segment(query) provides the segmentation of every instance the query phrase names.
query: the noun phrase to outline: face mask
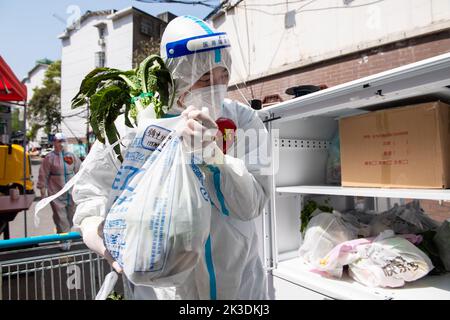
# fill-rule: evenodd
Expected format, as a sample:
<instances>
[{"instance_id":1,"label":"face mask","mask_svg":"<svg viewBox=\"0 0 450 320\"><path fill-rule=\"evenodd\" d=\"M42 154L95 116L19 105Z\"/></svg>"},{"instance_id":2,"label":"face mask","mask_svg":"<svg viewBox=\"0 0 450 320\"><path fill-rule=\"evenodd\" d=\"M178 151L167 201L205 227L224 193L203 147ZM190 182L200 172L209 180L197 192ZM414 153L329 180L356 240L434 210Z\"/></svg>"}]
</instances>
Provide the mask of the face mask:
<instances>
[{"instance_id":1,"label":"face mask","mask_svg":"<svg viewBox=\"0 0 450 320\"><path fill-rule=\"evenodd\" d=\"M63 142L62 144L61 142L61 147L63 151L67 151L68 150L68 146L67 142Z\"/></svg>"},{"instance_id":2,"label":"face mask","mask_svg":"<svg viewBox=\"0 0 450 320\"><path fill-rule=\"evenodd\" d=\"M222 115L222 105L226 95L227 91L227 85L214 85L206 87L203 88L195 89L188 93L185 98L183 104L187 107L191 105L196 106L200 111L203 107L207 107L209 110L209 115L215 120Z\"/></svg>"}]
</instances>

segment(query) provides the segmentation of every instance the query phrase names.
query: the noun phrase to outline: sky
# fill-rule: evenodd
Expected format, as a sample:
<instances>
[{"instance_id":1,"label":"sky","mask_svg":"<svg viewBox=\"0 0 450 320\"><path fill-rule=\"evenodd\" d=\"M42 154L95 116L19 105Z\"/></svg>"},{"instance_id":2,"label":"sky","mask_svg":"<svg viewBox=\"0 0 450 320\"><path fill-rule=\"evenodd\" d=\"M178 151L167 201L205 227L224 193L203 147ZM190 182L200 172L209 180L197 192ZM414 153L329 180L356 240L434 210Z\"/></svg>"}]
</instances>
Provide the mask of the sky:
<instances>
[{"instance_id":1,"label":"sky","mask_svg":"<svg viewBox=\"0 0 450 320\"><path fill-rule=\"evenodd\" d=\"M57 38L67 26L67 22L71 22L78 12L82 14L88 10L122 9L128 7L133 6L153 15L168 11L178 15L188 14L203 18L213 9L203 6L199 6L176 4L152 4L129 0L12 0L0 0L0 54L10 66L18 78L22 80L35 65L36 60L47 58L53 60L61 59L61 41Z\"/></svg>"}]
</instances>

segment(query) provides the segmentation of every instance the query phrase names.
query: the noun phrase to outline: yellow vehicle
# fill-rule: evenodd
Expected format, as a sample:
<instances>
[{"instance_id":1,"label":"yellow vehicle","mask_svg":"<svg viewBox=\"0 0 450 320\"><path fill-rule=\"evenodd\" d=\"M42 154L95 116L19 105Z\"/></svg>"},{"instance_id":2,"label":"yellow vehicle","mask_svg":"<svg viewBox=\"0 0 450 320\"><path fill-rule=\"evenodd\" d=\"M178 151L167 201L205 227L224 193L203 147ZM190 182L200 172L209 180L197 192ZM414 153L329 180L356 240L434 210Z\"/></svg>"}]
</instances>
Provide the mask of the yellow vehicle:
<instances>
[{"instance_id":1,"label":"yellow vehicle","mask_svg":"<svg viewBox=\"0 0 450 320\"><path fill-rule=\"evenodd\" d=\"M9 189L14 188L19 189L20 193L23 194L24 186L24 178L23 180L24 170L23 161L24 157L23 155L24 149L21 145L13 144L0 144L0 193L9 194ZM26 164L26 193L34 193L33 188L33 183L30 176L31 170L31 164L29 156L27 152L26 157L27 166Z\"/></svg>"}]
</instances>

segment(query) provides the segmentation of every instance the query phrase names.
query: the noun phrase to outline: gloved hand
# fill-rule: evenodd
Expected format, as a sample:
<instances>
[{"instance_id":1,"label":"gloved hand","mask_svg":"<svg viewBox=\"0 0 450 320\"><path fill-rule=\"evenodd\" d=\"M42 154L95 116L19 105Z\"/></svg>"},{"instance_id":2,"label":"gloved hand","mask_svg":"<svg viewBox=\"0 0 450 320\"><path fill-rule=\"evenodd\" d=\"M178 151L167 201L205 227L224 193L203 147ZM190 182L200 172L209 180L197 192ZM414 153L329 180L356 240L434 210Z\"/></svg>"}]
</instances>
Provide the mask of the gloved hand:
<instances>
[{"instance_id":1,"label":"gloved hand","mask_svg":"<svg viewBox=\"0 0 450 320\"><path fill-rule=\"evenodd\" d=\"M184 145L188 150L188 152L194 153L197 157L202 158L203 161L208 164L216 164L223 163L224 154L217 145L215 141L215 138L218 132L218 127L216 123L209 115L208 109L206 108L199 110L193 106L190 106L181 113L182 117L187 121L182 133Z\"/></svg>"},{"instance_id":2,"label":"gloved hand","mask_svg":"<svg viewBox=\"0 0 450 320\"><path fill-rule=\"evenodd\" d=\"M104 218L97 216L94 216L83 219L80 226L84 242L88 248L105 258L117 273L121 273L122 269L116 260L115 261L109 252L106 248L103 241L103 224Z\"/></svg>"}]
</instances>

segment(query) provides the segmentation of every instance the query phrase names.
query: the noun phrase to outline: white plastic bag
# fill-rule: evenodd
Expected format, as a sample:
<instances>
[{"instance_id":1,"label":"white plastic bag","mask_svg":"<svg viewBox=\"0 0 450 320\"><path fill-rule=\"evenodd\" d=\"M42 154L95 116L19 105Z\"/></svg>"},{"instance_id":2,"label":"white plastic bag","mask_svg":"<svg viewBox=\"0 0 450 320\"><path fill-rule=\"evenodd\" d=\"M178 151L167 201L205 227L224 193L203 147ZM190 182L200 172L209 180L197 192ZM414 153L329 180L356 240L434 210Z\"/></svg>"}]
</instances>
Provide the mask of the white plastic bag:
<instances>
[{"instance_id":1,"label":"white plastic bag","mask_svg":"<svg viewBox=\"0 0 450 320\"><path fill-rule=\"evenodd\" d=\"M338 278L342 278L343 270L344 266L348 265L356 260L360 258L358 252L357 248L358 246L371 243L374 239L356 239L347 241L339 244L332 249L327 255L320 259L319 264L314 267L311 271L318 273L324 276L330 276Z\"/></svg>"},{"instance_id":2,"label":"white plastic bag","mask_svg":"<svg viewBox=\"0 0 450 320\"><path fill-rule=\"evenodd\" d=\"M393 208L376 216L371 223L371 234L374 236L385 230L392 230L397 234L413 234L422 233L431 230L435 230L439 225L438 223L426 215L420 207L419 201L414 201L404 205L400 206L396 204Z\"/></svg>"},{"instance_id":3,"label":"white plastic bag","mask_svg":"<svg viewBox=\"0 0 450 320\"><path fill-rule=\"evenodd\" d=\"M106 300L110 294L113 290L115 285L116 284L118 279L118 275L115 271L111 271L105 278L103 283L100 289L95 298L95 300Z\"/></svg>"},{"instance_id":4,"label":"white plastic bag","mask_svg":"<svg viewBox=\"0 0 450 320\"><path fill-rule=\"evenodd\" d=\"M357 235L366 238L372 236L372 233L370 224L374 217L375 217L375 213L369 213L363 212L356 210L353 210L342 213L342 217L345 222L348 223L357 229Z\"/></svg>"},{"instance_id":5,"label":"white plastic bag","mask_svg":"<svg viewBox=\"0 0 450 320\"><path fill-rule=\"evenodd\" d=\"M204 251L204 246L209 233L211 207L209 197L204 185L204 177L197 164L191 161L191 156L183 151L179 130L184 120L180 117L165 119L141 119L135 139L128 148L122 165L114 181L109 203L110 209L107 214L103 229L105 245L112 256L122 267L127 278L136 285L143 285L164 287L181 285L195 266Z\"/></svg>"},{"instance_id":6,"label":"white plastic bag","mask_svg":"<svg viewBox=\"0 0 450 320\"><path fill-rule=\"evenodd\" d=\"M313 267L320 265L320 260L326 256L335 246L343 242L356 238L356 230L350 225L344 222L339 212L333 210L333 213L327 213L323 212L313 217L308 223L303 243L299 250L299 256L302 257L305 262Z\"/></svg>"},{"instance_id":7,"label":"white plastic bag","mask_svg":"<svg viewBox=\"0 0 450 320\"><path fill-rule=\"evenodd\" d=\"M344 266L348 265L364 257L360 254L364 253L364 250L359 250L360 246L368 245L376 241L379 241L387 238L391 238L395 236L392 230L387 230L376 237L365 238L361 238L348 241L339 244L335 247L325 256L320 260L320 264L310 271L312 271L327 276L332 276L337 278L341 278L343 274ZM420 236L408 234L409 235L399 235L399 237L406 239L410 242L415 243L421 242L424 239Z\"/></svg>"},{"instance_id":8,"label":"white plastic bag","mask_svg":"<svg viewBox=\"0 0 450 320\"><path fill-rule=\"evenodd\" d=\"M374 287L399 287L404 286L406 282L411 282L419 279L425 276L433 269L433 265L429 257L409 241L401 237L395 237L393 232L384 232L383 236L379 237L373 242L365 245L361 245L357 247L359 259L349 264L349 273L352 278L361 283L367 286Z\"/></svg>"}]
</instances>

